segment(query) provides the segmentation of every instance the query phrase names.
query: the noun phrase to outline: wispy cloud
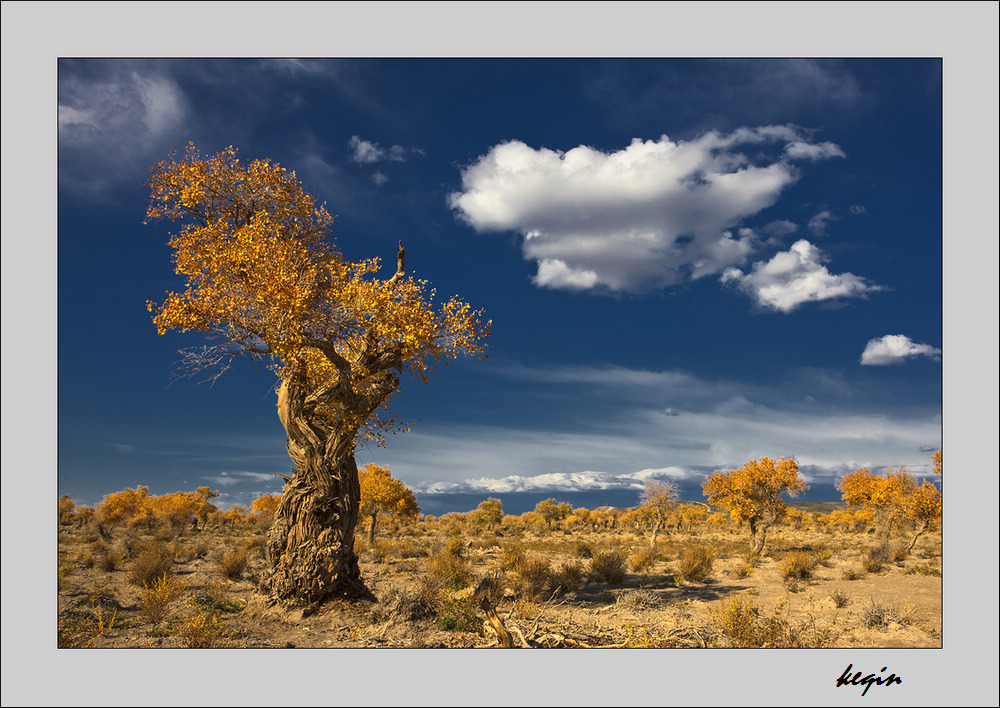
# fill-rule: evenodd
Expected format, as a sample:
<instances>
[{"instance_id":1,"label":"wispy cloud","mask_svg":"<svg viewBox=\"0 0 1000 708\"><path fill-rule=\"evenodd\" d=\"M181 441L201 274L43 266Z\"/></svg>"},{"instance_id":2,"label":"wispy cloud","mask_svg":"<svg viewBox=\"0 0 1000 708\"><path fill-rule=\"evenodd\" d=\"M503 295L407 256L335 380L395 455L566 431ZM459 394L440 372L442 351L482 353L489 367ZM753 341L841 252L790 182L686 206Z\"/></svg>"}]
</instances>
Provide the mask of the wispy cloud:
<instances>
[{"instance_id":1,"label":"wispy cloud","mask_svg":"<svg viewBox=\"0 0 1000 708\"><path fill-rule=\"evenodd\" d=\"M782 192L799 178L798 160L814 161L844 154L831 143L811 143L806 132L791 125L739 129L728 134L712 131L690 141L634 139L630 145L611 154L583 145L564 152L545 148L536 149L516 140L496 145L462 172L462 190L449 195L449 204L459 217L478 231L514 231L523 235L523 255L539 265L534 281L538 286L572 290L647 291L722 272L725 268L743 263L756 248L753 231L734 231L741 221L776 203ZM754 160L740 151L753 145Z\"/></svg>"},{"instance_id":2,"label":"wispy cloud","mask_svg":"<svg viewBox=\"0 0 1000 708\"><path fill-rule=\"evenodd\" d=\"M683 372L632 370L619 367L571 367L537 368L510 365L497 374L534 382L536 391L559 399L563 417L557 413L544 420L524 420L522 425L421 425L412 432L394 439L391 449L364 452L358 462L386 464L409 485L426 492L500 492L556 490L633 489L649 475L696 481L715 469L730 469L762 456L795 456L816 480L830 481L863 465L873 469L904 464L918 471L930 463L921 449L940 445L940 417L931 406L907 405L896 409L886 400L872 406L870 384L864 396L842 374L813 370L785 375L780 393L767 386L704 380Z\"/></svg>"},{"instance_id":3,"label":"wispy cloud","mask_svg":"<svg viewBox=\"0 0 1000 708\"><path fill-rule=\"evenodd\" d=\"M806 303L837 299L866 297L868 293L882 291L883 287L870 283L864 278L850 273L832 274L823 263L825 257L820 250L804 238L792 245L788 251L778 253L770 261L753 263L752 272L744 273L737 268L729 268L722 275L721 282L733 284L754 299L761 309L788 313Z\"/></svg>"},{"instance_id":4,"label":"wispy cloud","mask_svg":"<svg viewBox=\"0 0 1000 708\"><path fill-rule=\"evenodd\" d=\"M351 153L350 159L359 164L369 164L386 161L393 162L404 162L410 155L424 155L423 151L418 148L408 148L398 145L393 145L386 148L377 143L362 139L357 135L353 135L347 143Z\"/></svg>"},{"instance_id":5,"label":"wispy cloud","mask_svg":"<svg viewBox=\"0 0 1000 708\"><path fill-rule=\"evenodd\" d=\"M936 361L940 360L941 350L926 344L913 342L909 337L897 334L871 339L867 344L860 358L860 364L870 366L893 365L901 365L908 359L915 357L927 357Z\"/></svg>"}]
</instances>

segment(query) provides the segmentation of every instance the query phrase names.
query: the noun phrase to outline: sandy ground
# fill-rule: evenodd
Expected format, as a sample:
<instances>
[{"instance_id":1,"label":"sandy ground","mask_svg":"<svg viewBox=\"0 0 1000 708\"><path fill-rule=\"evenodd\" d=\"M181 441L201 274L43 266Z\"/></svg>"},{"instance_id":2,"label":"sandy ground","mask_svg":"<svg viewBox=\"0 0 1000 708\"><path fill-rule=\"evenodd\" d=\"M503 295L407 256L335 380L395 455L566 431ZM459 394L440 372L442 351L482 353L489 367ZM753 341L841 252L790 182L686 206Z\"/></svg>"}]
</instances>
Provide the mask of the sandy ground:
<instances>
[{"instance_id":1,"label":"sandy ground","mask_svg":"<svg viewBox=\"0 0 1000 708\"><path fill-rule=\"evenodd\" d=\"M873 573L858 573L873 538L867 534L774 529L764 554L746 578L740 570L749 539L739 531L673 533L659 538L656 561L638 573L630 567L621 579L609 583L588 573L593 553L612 548L628 559L649 546L648 537L630 532L567 530L461 536L460 544L444 529L421 530L422 524L394 536L388 534L360 555L363 577L379 603L334 601L317 608L289 608L268 604L255 588L266 567L260 529L215 529L177 534L118 530L110 542L101 539L93 529L62 525L59 546L59 647L180 648L194 646L264 648L482 648L498 646L498 636L472 597L479 579L497 574L502 583L494 598L497 615L516 647L595 647L726 648L741 645L719 620L719 613L736 598L748 600L746 615L755 617L753 640L794 647L933 648L942 647L941 533L922 536L910 556ZM157 618L148 611L149 596L135 579L136 553L144 545L167 549L176 596ZM509 563L510 549L516 545L524 557L542 559L551 571L573 564L583 573L567 592L548 584L534 595ZM701 583L677 578L681 554L691 545L703 545L716 556L710 573ZM464 587L447 588L433 582L432 559L449 553L449 546L470 579ZM788 580L781 571L787 555L797 550L817 559L809 578ZM224 553L243 549L248 555L244 569L228 578L219 568ZM122 554L116 569L108 571L101 561L107 552Z\"/></svg>"}]
</instances>

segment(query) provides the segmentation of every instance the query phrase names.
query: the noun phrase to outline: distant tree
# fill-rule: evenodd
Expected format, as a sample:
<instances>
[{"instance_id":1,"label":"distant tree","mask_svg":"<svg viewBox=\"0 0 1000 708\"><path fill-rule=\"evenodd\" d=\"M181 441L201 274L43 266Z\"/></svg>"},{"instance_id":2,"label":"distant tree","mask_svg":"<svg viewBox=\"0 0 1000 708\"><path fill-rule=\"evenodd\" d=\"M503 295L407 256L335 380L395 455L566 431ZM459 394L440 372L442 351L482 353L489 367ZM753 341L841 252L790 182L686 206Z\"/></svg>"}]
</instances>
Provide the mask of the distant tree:
<instances>
[{"instance_id":1,"label":"distant tree","mask_svg":"<svg viewBox=\"0 0 1000 708\"><path fill-rule=\"evenodd\" d=\"M547 527L551 529L553 523L558 521L566 517L572 509L571 504L558 502L553 498L549 498L538 503L535 508L535 512L545 523Z\"/></svg>"},{"instance_id":2,"label":"distant tree","mask_svg":"<svg viewBox=\"0 0 1000 708\"><path fill-rule=\"evenodd\" d=\"M491 531L502 522L504 516L501 499L491 497L481 502L474 513L474 522L478 525L484 526Z\"/></svg>"},{"instance_id":3,"label":"distant tree","mask_svg":"<svg viewBox=\"0 0 1000 708\"><path fill-rule=\"evenodd\" d=\"M864 466L841 479L837 487L846 503L861 507L861 512L871 518L876 527L878 544L887 545L894 523L907 517L915 522L917 530L907 550L909 554L918 538L941 513L941 491L924 479L919 487L904 467L889 471L883 475L876 475Z\"/></svg>"},{"instance_id":4,"label":"distant tree","mask_svg":"<svg viewBox=\"0 0 1000 708\"><path fill-rule=\"evenodd\" d=\"M319 603L337 596L372 596L362 580L353 541L359 516L359 483L354 451L363 440L384 444L384 433L402 428L396 417L387 414L390 398L398 391L403 373L423 379L437 364L462 354L482 356L490 324L457 297L436 304L427 283L405 276L405 252L399 243L394 274L378 279L379 259L349 262L329 238L333 217L307 193L293 173L268 160L241 161L232 147L206 159L190 144L182 158L161 161L152 167L146 221L161 219L184 222L170 238L175 272L183 278L183 291L167 293L161 303L147 302L159 332L198 332L209 337L209 345L183 351L182 372L215 379L239 356L266 363L276 374L277 407L294 467L268 539L267 556L271 566L261 585L275 599Z\"/></svg>"},{"instance_id":5,"label":"distant tree","mask_svg":"<svg viewBox=\"0 0 1000 708\"><path fill-rule=\"evenodd\" d=\"M204 526L209 516L218 509L216 507L211 500L220 497L220 491L216 490L211 490L209 486L196 487L195 493L201 500L195 514L196 522L195 527Z\"/></svg>"},{"instance_id":6,"label":"distant tree","mask_svg":"<svg viewBox=\"0 0 1000 708\"><path fill-rule=\"evenodd\" d=\"M785 493L794 496L809 488L798 475L798 465L795 458L782 458L778 461L764 457L749 461L741 468L720 473L716 472L709 476L702 485L704 493L712 504L727 510L735 523L747 523L750 531L751 555L759 555L764 549L768 529L782 518L787 510L781 495Z\"/></svg>"},{"instance_id":7,"label":"distant tree","mask_svg":"<svg viewBox=\"0 0 1000 708\"><path fill-rule=\"evenodd\" d=\"M940 518L942 513L942 493L936 486L924 479L919 486L912 490L905 501L905 515L916 523L915 533L906 550L910 554L918 538L930 527L931 523Z\"/></svg>"},{"instance_id":8,"label":"distant tree","mask_svg":"<svg viewBox=\"0 0 1000 708\"><path fill-rule=\"evenodd\" d=\"M106 495L97 506L97 518L100 529L103 535L114 527L128 523L142 522L151 516L148 487L144 486L139 486L135 489L128 488L124 490Z\"/></svg>"},{"instance_id":9,"label":"distant tree","mask_svg":"<svg viewBox=\"0 0 1000 708\"><path fill-rule=\"evenodd\" d=\"M58 520L60 524L65 523L69 523L71 520L75 506L75 503L71 497L67 495L59 496L57 509L58 511Z\"/></svg>"},{"instance_id":10,"label":"distant tree","mask_svg":"<svg viewBox=\"0 0 1000 708\"><path fill-rule=\"evenodd\" d=\"M677 494L675 486L671 483L647 478L644 484L644 488L640 496L641 507L652 516L652 530L650 540L650 547L655 546L658 535L668 516L677 507Z\"/></svg>"},{"instance_id":11,"label":"distant tree","mask_svg":"<svg viewBox=\"0 0 1000 708\"><path fill-rule=\"evenodd\" d=\"M256 515L272 514L276 512L281 503L281 496L276 494L266 494L256 497L251 504L251 510Z\"/></svg>"},{"instance_id":12,"label":"distant tree","mask_svg":"<svg viewBox=\"0 0 1000 708\"><path fill-rule=\"evenodd\" d=\"M360 492L360 514L370 519L368 538L370 544L375 542L377 517L380 513L400 519L416 519L420 512L413 491L393 476L388 468L370 464L359 470Z\"/></svg>"},{"instance_id":13,"label":"distant tree","mask_svg":"<svg viewBox=\"0 0 1000 708\"><path fill-rule=\"evenodd\" d=\"M939 450L932 455L931 460L932 458L933 470L934 474L941 475L942 473L942 451Z\"/></svg>"}]
</instances>

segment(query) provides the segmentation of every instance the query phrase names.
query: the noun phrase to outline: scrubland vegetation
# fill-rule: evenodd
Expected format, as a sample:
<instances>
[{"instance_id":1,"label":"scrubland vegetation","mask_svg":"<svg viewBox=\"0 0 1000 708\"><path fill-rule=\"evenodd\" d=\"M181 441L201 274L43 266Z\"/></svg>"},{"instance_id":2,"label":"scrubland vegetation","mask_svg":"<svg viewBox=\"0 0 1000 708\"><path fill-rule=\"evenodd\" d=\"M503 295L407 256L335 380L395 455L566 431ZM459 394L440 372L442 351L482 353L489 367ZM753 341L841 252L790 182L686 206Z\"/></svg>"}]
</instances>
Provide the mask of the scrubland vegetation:
<instances>
[{"instance_id":1,"label":"scrubland vegetation","mask_svg":"<svg viewBox=\"0 0 1000 708\"><path fill-rule=\"evenodd\" d=\"M941 559L940 505L913 499L891 511L885 493L866 496L857 489L885 484L868 472L844 485L856 503L792 503L769 524L766 545L722 508L698 502L679 502L664 488L651 489L635 509L575 508L551 498L521 516L504 515L500 499L486 499L476 510L437 517L414 515L409 498L383 477L380 486L393 504L367 504L367 515L379 507L378 534L361 524L354 536L362 577L375 600L336 600L312 606L273 602L258 586L268 569L267 536L281 497L262 496L249 508L216 509L212 489L154 497L142 486L108 495L97 508L77 507L67 496L59 499L59 600L58 647L638 647L661 648L825 647L941 647Z\"/></svg>"}]
</instances>

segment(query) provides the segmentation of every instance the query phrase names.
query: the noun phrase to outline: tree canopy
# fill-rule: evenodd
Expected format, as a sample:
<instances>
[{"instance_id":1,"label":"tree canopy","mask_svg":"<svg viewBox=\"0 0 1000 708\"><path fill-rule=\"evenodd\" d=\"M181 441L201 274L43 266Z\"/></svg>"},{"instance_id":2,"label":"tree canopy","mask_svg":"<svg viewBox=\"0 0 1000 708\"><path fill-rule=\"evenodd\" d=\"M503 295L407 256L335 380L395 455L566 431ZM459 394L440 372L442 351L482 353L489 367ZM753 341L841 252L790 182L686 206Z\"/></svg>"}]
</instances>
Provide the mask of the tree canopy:
<instances>
[{"instance_id":1,"label":"tree canopy","mask_svg":"<svg viewBox=\"0 0 1000 708\"><path fill-rule=\"evenodd\" d=\"M783 517L786 507L781 495L787 493L794 496L807 490L808 486L798 475L798 465L795 458L781 458L778 462L765 456L757 460L750 460L741 468L724 472L715 472L703 482L703 490L710 503L726 509L735 522L748 524L750 529L752 554L762 552L766 538L766 530Z\"/></svg>"},{"instance_id":2,"label":"tree canopy","mask_svg":"<svg viewBox=\"0 0 1000 708\"><path fill-rule=\"evenodd\" d=\"M404 277L402 244L395 274L386 279L375 279L381 260L347 261L328 237L334 218L305 191L293 173L266 159L243 163L233 147L205 159L192 144L180 160L163 160L151 168L151 194L146 219L184 220L184 225L169 238L176 273L184 278L184 289L146 303L161 334L171 330L204 332L212 344L183 351L183 373L218 377L238 355L265 360L283 380L295 373L305 378L316 414L328 418L352 418L362 436L384 441L382 433L397 421L374 416L399 385L394 372L408 372L421 378L438 363L464 352L481 356L491 323L455 297L434 305L435 293L425 282Z\"/></svg>"}]
</instances>

